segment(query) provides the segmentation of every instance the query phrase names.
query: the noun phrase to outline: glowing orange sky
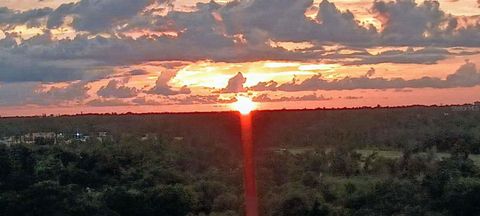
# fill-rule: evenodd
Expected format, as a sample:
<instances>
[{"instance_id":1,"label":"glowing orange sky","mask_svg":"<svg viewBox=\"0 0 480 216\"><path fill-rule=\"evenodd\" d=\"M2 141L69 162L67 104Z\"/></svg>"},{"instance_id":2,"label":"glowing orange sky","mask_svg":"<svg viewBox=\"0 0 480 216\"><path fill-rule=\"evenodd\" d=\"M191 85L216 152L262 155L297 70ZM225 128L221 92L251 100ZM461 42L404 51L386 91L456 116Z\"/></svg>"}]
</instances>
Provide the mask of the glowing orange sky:
<instances>
[{"instance_id":1,"label":"glowing orange sky","mask_svg":"<svg viewBox=\"0 0 480 216\"><path fill-rule=\"evenodd\" d=\"M77 58L63 59L52 54L56 59L40 64L87 69L92 73L105 70L110 75L99 78L45 81L17 81L39 85L31 92L42 97L54 96L62 99L49 103L40 103L41 97L25 102L10 92L0 97L0 115L72 114L82 112L180 112L228 110L235 97L240 95L252 98L267 95L269 100L258 102L258 109L375 106L379 104L387 106L422 104L462 104L480 100L480 87L476 85L462 85L437 88L423 87L341 89L314 89L287 91L279 89L262 91L250 90L260 83L277 82L278 86L295 80L294 85L319 75L325 82L335 82L339 80L364 77L367 81L400 79L408 81L426 78L442 82L453 75L465 64L480 64L480 45L461 45L429 46L415 42L404 44L387 43L378 45L354 45L350 42L320 42L312 40L297 41L277 40L266 30L252 30L250 37L266 42L251 45L252 38L246 38L247 33L227 35L227 20L223 20L221 12L211 12L218 25L212 31L234 41L239 50L217 50L232 55L232 59L224 60L215 56L215 52L205 54L205 58L187 58L180 60L149 56L152 52L136 51L125 55L138 55L139 60L132 56L126 59L135 59L134 63L103 64L81 55L88 50L73 54ZM440 0L440 9L458 19L457 30L477 25L473 32L479 35L480 11L476 0L455 1ZM372 10L372 1L358 0L331 0L341 12L348 10L353 14L358 25L366 28L371 24L381 33L385 24ZM0 42L9 35L19 44L26 43L31 39L40 44L41 36L47 33L46 20L41 20L39 25L0 23ZM96 37L115 38L117 33L80 31L71 26L76 15L66 17L63 25L48 30L49 43L60 41L67 43L78 35L86 35L84 40L91 40ZM175 23L158 28L126 30L125 35L117 39L134 41L147 35L168 38L173 41L186 30L175 30ZM48 1L26 0L5 0L0 2L0 7L24 11L44 7L56 8L61 4L79 1L55 0ZM172 11L197 11L196 3L209 1L176 0ZM67 96L69 85L83 84L85 96L79 99L69 100ZM310 19L315 20L322 0L316 0L304 14ZM265 45L269 52L284 52L270 60L267 53L254 58L257 49L263 51ZM8 80L3 81L0 73L0 91L6 91L15 86L15 82ZM49 49L39 47L37 43L27 55L35 55L43 52L49 57ZM239 86L232 86L239 71L243 80ZM206 51L192 49L187 51L195 54ZM103 53L102 56L116 55L123 56L118 53ZM202 32L190 40L202 39ZM113 85L113 92L105 90L108 85ZM248 47L252 53L244 53L243 47ZM0 54L12 55L6 48ZM113 96L124 93L132 96ZM216 1L222 5L230 1ZM141 22L137 18L127 22ZM279 35L285 38L285 33L280 31ZM210 39L206 43L218 44ZM228 88L241 88L239 92ZM187 22L185 29L192 28ZM120 26L127 28L130 23ZM164 51L160 49L154 55ZM240 55L239 60L233 58Z\"/></svg>"}]
</instances>

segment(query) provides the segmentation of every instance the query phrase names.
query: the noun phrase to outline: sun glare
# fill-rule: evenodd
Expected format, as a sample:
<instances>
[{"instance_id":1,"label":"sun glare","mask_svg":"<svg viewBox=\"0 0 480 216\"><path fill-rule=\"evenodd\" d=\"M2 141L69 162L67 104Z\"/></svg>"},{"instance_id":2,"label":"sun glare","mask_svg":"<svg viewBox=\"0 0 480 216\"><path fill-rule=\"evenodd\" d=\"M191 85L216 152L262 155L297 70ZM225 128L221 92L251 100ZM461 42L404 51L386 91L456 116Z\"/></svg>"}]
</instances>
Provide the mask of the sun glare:
<instances>
[{"instance_id":1,"label":"sun glare","mask_svg":"<svg viewBox=\"0 0 480 216\"><path fill-rule=\"evenodd\" d=\"M244 96L238 96L236 97L237 101L231 105L234 110L236 110L242 114L243 115L247 115L253 110L256 108L256 104L249 98Z\"/></svg>"}]
</instances>

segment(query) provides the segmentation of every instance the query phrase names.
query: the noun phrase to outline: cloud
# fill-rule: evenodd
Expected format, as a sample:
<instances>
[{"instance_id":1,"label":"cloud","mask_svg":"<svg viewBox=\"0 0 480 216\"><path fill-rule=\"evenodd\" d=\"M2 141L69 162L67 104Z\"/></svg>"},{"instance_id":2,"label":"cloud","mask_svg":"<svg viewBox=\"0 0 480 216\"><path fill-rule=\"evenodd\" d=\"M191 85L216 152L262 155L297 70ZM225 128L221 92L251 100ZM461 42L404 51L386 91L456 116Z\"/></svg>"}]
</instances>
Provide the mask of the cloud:
<instances>
[{"instance_id":1,"label":"cloud","mask_svg":"<svg viewBox=\"0 0 480 216\"><path fill-rule=\"evenodd\" d=\"M475 64L470 62L467 59L467 62L463 65L453 74L449 75L445 81L445 86L462 87L470 87L480 85L480 73L477 69Z\"/></svg>"},{"instance_id":2,"label":"cloud","mask_svg":"<svg viewBox=\"0 0 480 216\"><path fill-rule=\"evenodd\" d=\"M228 80L228 83L226 87L218 91L220 93L235 93L242 92L246 91L246 88L244 86L247 80L241 72L238 72L237 74Z\"/></svg>"},{"instance_id":3,"label":"cloud","mask_svg":"<svg viewBox=\"0 0 480 216\"><path fill-rule=\"evenodd\" d=\"M298 42L307 41L314 41L319 43L328 42L341 42L351 44L361 41L371 40L376 30L364 28L357 23L353 15L350 11L342 12L331 2L324 0L319 5L319 11L314 22L305 16L305 12L314 5L312 0L299 0L295 1L285 0L253 0L251 1L241 1L228 4L219 10L229 34L244 34L249 42L258 40L258 32L264 32L266 36L273 40Z\"/></svg>"},{"instance_id":4,"label":"cloud","mask_svg":"<svg viewBox=\"0 0 480 216\"><path fill-rule=\"evenodd\" d=\"M191 90L186 86L182 86L180 89L176 90L172 88L169 84L170 81L176 76L177 72L175 71L165 71L160 74L160 75L157 80L155 86L147 91L145 92L149 94L163 95L165 96L183 94L190 94Z\"/></svg>"},{"instance_id":5,"label":"cloud","mask_svg":"<svg viewBox=\"0 0 480 216\"><path fill-rule=\"evenodd\" d=\"M365 98L362 96L346 96L344 97L339 97L342 98L349 100L357 100Z\"/></svg>"},{"instance_id":6,"label":"cloud","mask_svg":"<svg viewBox=\"0 0 480 216\"><path fill-rule=\"evenodd\" d=\"M37 81L44 82L58 82L67 81L78 80L82 79L85 75L83 71L58 64L38 61L29 61L21 56L16 56L16 55L5 52L0 47L0 81L5 82L33 82Z\"/></svg>"},{"instance_id":7,"label":"cloud","mask_svg":"<svg viewBox=\"0 0 480 216\"><path fill-rule=\"evenodd\" d=\"M433 64L457 54L447 51L452 47L480 47L480 30L479 17L456 17L443 11L435 0L416 4L414 0L374 1L370 10L382 23L381 30L359 22L355 10L341 10L332 2L324 0L317 4L312 0L259 0L235 1L225 4L212 2L198 4L190 11L179 11L165 6L171 1L155 0L80 0L72 3L66 3L55 9L45 8L22 11L0 8L0 27L6 36L0 40L0 83L31 83L50 84L65 82L87 81L119 77L115 72L117 68L125 68L154 61L171 61L190 62L205 61L235 63L268 60L336 62L343 65L356 65L388 63ZM442 88L465 85L474 79L462 80L464 76L476 76L459 73L447 80L430 77L414 80L371 78L371 76L332 81L325 80L321 77L301 82L294 82L280 85L274 81L260 83L246 90L242 77L238 76L221 91L227 92L288 90L310 85L314 88L332 89L371 88L393 88L405 86L426 86ZM145 91L149 94L166 95L190 94L191 90L186 85L177 89L169 85L172 76L162 72L154 87ZM100 93L106 97L133 97L133 91L117 85L104 88ZM44 31L28 39L22 38L22 34L9 31L20 25L35 26ZM273 45L277 42L308 42L312 48L300 50L289 50ZM58 27L74 28L73 36L67 38L51 33L59 31ZM365 50L391 46L391 50L373 54ZM312 18L305 16L305 11L317 7L319 12ZM133 71L123 76L146 75L146 71ZM330 52L325 46L342 47ZM346 55L344 50L356 50ZM416 47L404 51L402 47Z\"/></svg>"},{"instance_id":8,"label":"cloud","mask_svg":"<svg viewBox=\"0 0 480 216\"><path fill-rule=\"evenodd\" d=\"M112 29L112 28L124 23L142 11L148 6L154 3L154 0L81 0L81 1L74 3L63 4L50 15L47 26L50 28L56 28L63 24L66 17L73 16L72 27L79 31L102 32Z\"/></svg>"},{"instance_id":9,"label":"cloud","mask_svg":"<svg viewBox=\"0 0 480 216\"><path fill-rule=\"evenodd\" d=\"M273 91L277 89L278 83L276 81L270 80L272 81L264 82L260 82L254 86L247 89L257 91Z\"/></svg>"},{"instance_id":10,"label":"cloud","mask_svg":"<svg viewBox=\"0 0 480 216\"><path fill-rule=\"evenodd\" d=\"M133 70L129 71L126 75L133 76L148 75L149 73L149 72L145 70L137 69L138 70Z\"/></svg>"},{"instance_id":11,"label":"cloud","mask_svg":"<svg viewBox=\"0 0 480 216\"><path fill-rule=\"evenodd\" d=\"M278 98L272 98L267 94L261 94L256 96L251 99L255 102L278 102L297 101L318 101L331 100L332 98L325 97L324 95L318 95L315 93L312 94L300 96L291 96L287 97L285 96Z\"/></svg>"},{"instance_id":12,"label":"cloud","mask_svg":"<svg viewBox=\"0 0 480 216\"><path fill-rule=\"evenodd\" d=\"M45 8L35 9L24 11L17 11L4 7L0 7L0 27L4 26L3 27L7 29L11 29L17 25L26 25L29 27L37 27L41 25L40 20L44 18L50 14L53 10L49 8Z\"/></svg>"},{"instance_id":13,"label":"cloud","mask_svg":"<svg viewBox=\"0 0 480 216\"><path fill-rule=\"evenodd\" d=\"M367 89L392 89L415 88L446 88L467 87L471 87L480 85L480 73L477 69L475 63L467 62L454 73L450 75L445 79L442 79L434 77L424 77L417 79L406 80L402 78L395 78L391 79L381 78L372 78L368 76L356 77L347 77L342 79L332 80L323 79L321 75L315 75L301 82L295 79L292 82L286 83L276 86L275 90L282 91L305 91L328 90L344 90ZM256 89L255 85L252 89Z\"/></svg>"},{"instance_id":14,"label":"cloud","mask_svg":"<svg viewBox=\"0 0 480 216\"><path fill-rule=\"evenodd\" d=\"M438 2L431 1L427 1L423 4L417 5L415 1L407 0L402 0L398 1L392 1L388 2L382 1L376 1L373 3L372 10L379 18L383 23L384 29L381 33L385 40L394 42L403 43L406 41L413 42L423 39L426 32L434 33L438 31L441 23L445 22L447 18L444 13L440 9ZM451 26L450 29L457 27L455 26Z\"/></svg>"},{"instance_id":15,"label":"cloud","mask_svg":"<svg viewBox=\"0 0 480 216\"><path fill-rule=\"evenodd\" d=\"M130 98L135 97L138 93L139 91L134 87L130 87L122 86L123 82L116 80L111 80L107 85L102 87L97 91L97 95L107 98Z\"/></svg>"},{"instance_id":16,"label":"cloud","mask_svg":"<svg viewBox=\"0 0 480 216\"><path fill-rule=\"evenodd\" d=\"M135 104L136 105L166 105L170 103L166 103L151 99L149 99L145 97L137 97L139 98L134 98L131 102Z\"/></svg>"},{"instance_id":17,"label":"cloud","mask_svg":"<svg viewBox=\"0 0 480 216\"><path fill-rule=\"evenodd\" d=\"M223 104L232 103L236 101L235 97L224 99L219 97L219 95L189 95L183 98L178 98L174 100L179 104L185 105L200 104Z\"/></svg>"},{"instance_id":18,"label":"cloud","mask_svg":"<svg viewBox=\"0 0 480 216\"><path fill-rule=\"evenodd\" d=\"M13 84L5 83L0 84L0 105L3 106L7 106L22 105L33 96L35 90L39 88L39 84L37 83L26 82L24 83Z\"/></svg>"},{"instance_id":19,"label":"cloud","mask_svg":"<svg viewBox=\"0 0 480 216\"><path fill-rule=\"evenodd\" d=\"M89 106L102 107L119 106L126 106L131 105L131 104L127 102L120 99L96 99L89 101L85 104Z\"/></svg>"},{"instance_id":20,"label":"cloud","mask_svg":"<svg viewBox=\"0 0 480 216\"><path fill-rule=\"evenodd\" d=\"M371 77L375 75L376 71L374 68L370 68L364 76L367 77Z\"/></svg>"},{"instance_id":21,"label":"cloud","mask_svg":"<svg viewBox=\"0 0 480 216\"><path fill-rule=\"evenodd\" d=\"M5 25L12 26L48 17L47 28L56 28L62 25L70 25L77 30L73 38L57 39L48 29L39 35L26 40L17 35L11 34L0 40L0 81L9 82L58 82L101 78L112 73L114 67L134 65L152 61L187 61L244 62L264 60L306 61L317 60L334 61L352 65L386 63L402 63L433 64L454 54L438 47L467 46L478 47L480 43L480 25L477 20L466 26L459 24L459 19L442 11L435 2L428 1L418 5L411 1L397 1L393 2L375 1L371 10L383 23L383 30L379 31L371 26L364 26L359 23L352 11L341 11L332 3L325 0L318 4L318 13L313 20L305 16L305 11L314 6L313 0L264 0L236 1L223 5L213 2L197 4L193 11L184 11L166 10L161 14L152 12L152 8L165 6L151 6L165 3L164 1L144 0L135 1L127 0L82 0L77 2L64 4L56 9L37 9L21 12L3 8L0 13ZM375 54L364 52L357 52L353 54L332 54L325 51L322 46L333 43L349 48L388 46L426 46L427 48L410 51L393 50ZM313 47L302 51L288 50L270 45L272 41L309 42ZM136 37L128 36L132 33L146 32ZM164 35L165 31L174 35ZM72 22L63 22L71 18Z\"/></svg>"},{"instance_id":22,"label":"cloud","mask_svg":"<svg viewBox=\"0 0 480 216\"><path fill-rule=\"evenodd\" d=\"M81 57L76 54L77 58L70 58L66 57L80 50L70 49L67 47L62 47L52 41L51 33L47 32L43 34L35 36L27 40L23 40L21 44L17 44L13 34L7 34L5 38L0 39L0 82L60 82L82 80L93 80L105 77L112 72L109 68L97 68L98 65ZM56 47L57 50L50 50L48 46Z\"/></svg>"},{"instance_id":23,"label":"cloud","mask_svg":"<svg viewBox=\"0 0 480 216\"><path fill-rule=\"evenodd\" d=\"M173 105L177 104L182 105L208 104L223 104L232 103L236 101L236 97L228 98L222 98L217 94L211 94L209 95L197 95L175 96L171 96L165 97L160 100L150 99L145 97L141 97L133 99L132 102L137 105Z\"/></svg>"},{"instance_id":24,"label":"cloud","mask_svg":"<svg viewBox=\"0 0 480 216\"><path fill-rule=\"evenodd\" d=\"M82 101L88 97L87 91L91 88L87 86L88 82L84 82L80 81L81 82L75 82L70 84L65 87L53 87L46 91L41 92L37 92L36 96L38 101L46 101L44 102L46 105L50 104L54 104L63 101L70 101L75 100Z\"/></svg>"},{"instance_id":25,"label":"cloud","mask_svg":"<svg viewBox=\"0 0 480 216\"><path fill-rule=\"evenodd\" d=\"M4 83L0 84L0 106L8 106L31 105L59 105L64 103L75 104L80 103L88 97L88 92L89 88L86 82L75 82L63 87L55 87L47 88L39 82L24 82L22 83Z\"/></svg>"},{"instance_id":26,"label":"cloud","mask_svg":"<svg viewBox=\"0 0 480 216\"><path fill-rule=\"evenodd\" d=\"M361 53L356 53L344 56L346 57L355 58L359 60L349 61L345 62L344 65L354 65L375 64L386 63L409 64L435 64L441 60L447 59L452 53L445 49L431 47L418 49L410 48L404 51L395 49L391 50L383 51L377 54L372 54L367 52Z\"/></svg>"},{"instance_id":27,"label":"cloud","mask_svg":"<svg viewBox=\"0 0 480 216\"><path fill-rule=\"evenodd\" d=\"M420 45L459 46L468 46L477 47L480 42L480 31L478 23L472 26L462 27L459 24L458 18L446 13L441 10L439 2L435 1L425 1L421 4L417 4L414 0L399 0L390 2L380 1L375 1L371 9L377 16L383 25L383 30L381 33L381 43L393 45L402 45L411 46L415 44Z\"/></svg>"}]
</instances>

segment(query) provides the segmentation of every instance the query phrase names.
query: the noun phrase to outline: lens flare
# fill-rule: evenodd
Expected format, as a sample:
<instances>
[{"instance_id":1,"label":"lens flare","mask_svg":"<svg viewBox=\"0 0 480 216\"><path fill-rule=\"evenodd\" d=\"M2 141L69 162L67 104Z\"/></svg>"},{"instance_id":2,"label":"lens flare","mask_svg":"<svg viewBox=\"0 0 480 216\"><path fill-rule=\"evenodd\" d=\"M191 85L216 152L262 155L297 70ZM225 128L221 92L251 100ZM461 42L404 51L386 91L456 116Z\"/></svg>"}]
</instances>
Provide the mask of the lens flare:
<instances>
[{"instance_id":1,"label":"lens flare","mask_svg":"<svg viewBox=\"0 0 480 216\"><path fill-rule=\"evenodd\" d=\"M256 104L249 98L244 96L236 96L237 102L233 103L232 106L233 109L236 110L242 114L242 115L246 115L250 114L250 112L256 108Z\"/></svg>"},{"instance_id":2,"label":"lens flare","mask_svg":"<svg viewBox=\"0 0 480 216\"><path fill-rule=\"evenodd\" d=\"M245 207L245 216L258 216L258 202L256 185L255 164L254 149L252 125L252 115L248 114L240 115L241 129L241 136L243 149L244 165L244 173Z\"/></svg>"}]
</instances>

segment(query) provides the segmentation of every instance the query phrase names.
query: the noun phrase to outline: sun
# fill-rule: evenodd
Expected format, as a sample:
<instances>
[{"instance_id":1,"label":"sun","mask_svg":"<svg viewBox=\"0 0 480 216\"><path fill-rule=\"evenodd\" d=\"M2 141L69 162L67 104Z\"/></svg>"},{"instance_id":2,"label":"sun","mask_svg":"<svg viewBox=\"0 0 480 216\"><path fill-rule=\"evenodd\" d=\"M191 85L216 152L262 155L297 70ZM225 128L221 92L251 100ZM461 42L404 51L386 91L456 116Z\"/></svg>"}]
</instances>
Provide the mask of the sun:
<instances>
[{"instance_id":1,"label":"sun","mask_svg":"<svg viewBox=\"0 0 480 216\"><path fill-rule=\"evenodd\" d=\"M237 101L235 103L231 104L231 105L233 109L238 111L239 112L243 115L247 115L251 113L250 112L256 108L256 104L249 98L244 96L238 96L236 97Z\"/></svg>"}]
</instances>

